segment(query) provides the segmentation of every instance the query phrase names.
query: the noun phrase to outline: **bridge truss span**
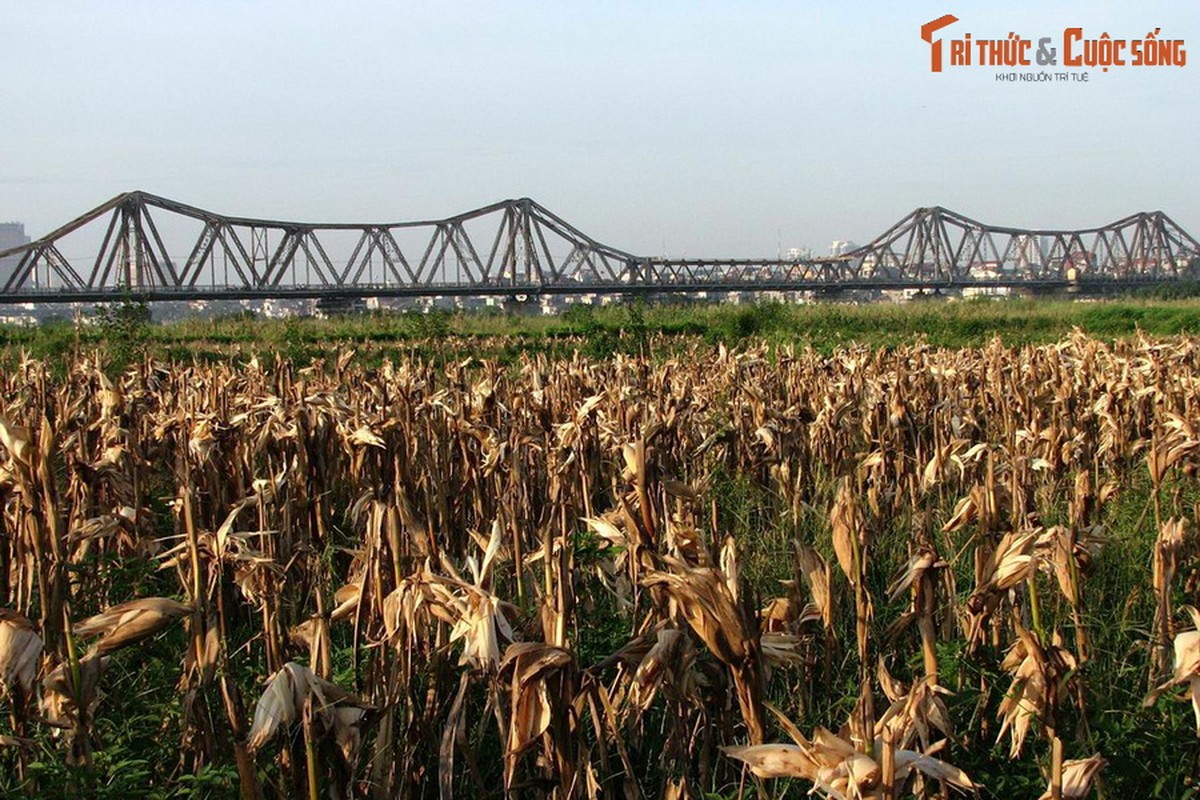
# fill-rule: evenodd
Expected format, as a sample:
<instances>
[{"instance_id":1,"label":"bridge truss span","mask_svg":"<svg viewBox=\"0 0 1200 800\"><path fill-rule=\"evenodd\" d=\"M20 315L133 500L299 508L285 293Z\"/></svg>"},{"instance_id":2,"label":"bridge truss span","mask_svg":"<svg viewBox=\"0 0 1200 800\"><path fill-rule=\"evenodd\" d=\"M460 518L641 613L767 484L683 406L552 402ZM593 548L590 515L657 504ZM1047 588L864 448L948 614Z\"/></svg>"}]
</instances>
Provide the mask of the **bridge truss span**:
<instances>
[{"instance_id":1,"label":"bridge truss span","mask_svg":"<svg viewBox=\"0 0 1200 800\"><path fill-rule=\"evenodd\" d=\"M636 257L594 241L531 199L505 201L442 220L375 224L288 222L221 215L139 191L118 196L29 245L4 253L17 266L0 287L0 301L103 299L119 293L158 299L193 299L215 297L426 295L476 290L482 293L505 293L521 288L577 282L620 283L629 280ZM87 228L103 233L83 246L84 256L64 254L64 242Z\"/></svg>"},{"instance_id":2,"label":"bridge truss span","mask_svg":"<svg viewBox=\"0 0 1200 800\"><path fill-rule=\"evenodd\" d=\"M446 219L378 224L290 222L221 215L141 191L122 194L29 244L0 253L0 303L55 302L100 302L129 296L147 300L398 297L462 295L588 294L990 287L1125 286L1176 280L1195 275L1200 264L1200 243L1160 211L1138 213L1102 227L1077 230L1031 230L987 225L941 207L919 208L864 246L831 257L798 259L672 259L643 257L600 243L530 199L506 200Z\"/></svg>"},{"instance_id":3,"label":"bridge truss span","mask_svg":"<svg viewBox=\"0 0 1200 800\"><path fill-rule=\"evenodd\" d=\"M868 244L852 253L856 265L855 278L926 280L936 283L958 283L1008 279L1035 282L1103 280L1141 282L1173 280L1186 276L1195 265L1200 245L1162 211L1136 213L1102 227L1074 230L1036 230L987 225L941 207L917 209Z\"/></svg>"}]
</instances>

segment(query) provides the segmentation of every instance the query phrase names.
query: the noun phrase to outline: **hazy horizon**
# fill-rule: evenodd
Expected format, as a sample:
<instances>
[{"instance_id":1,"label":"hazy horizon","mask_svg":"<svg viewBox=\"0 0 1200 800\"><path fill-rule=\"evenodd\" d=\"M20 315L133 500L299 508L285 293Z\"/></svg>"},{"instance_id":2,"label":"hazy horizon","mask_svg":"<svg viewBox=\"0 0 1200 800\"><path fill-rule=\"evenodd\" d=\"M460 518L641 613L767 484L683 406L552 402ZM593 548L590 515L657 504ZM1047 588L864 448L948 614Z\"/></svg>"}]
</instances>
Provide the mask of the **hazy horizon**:
<instances>
[{"instance_id":1,"label":"hazy horizon","mask_svg":"<svg viewBox=\"0 0 1200 800\"><path fill-rule=\"evenodd\" d=\"M1004 84L983 68L932 74L919 25L953 11L960 33L1055 35L1068 25L1082 25L1090 36L1139 37L1155 27L1200 49L1200 9L1180 4L922 2L866 9L808 3L763 2L747 9L728 3L612 3L588 8L532 2L397 8L385 3L137 2L105 7L76 2L37 6L0 1L10 31L2 56L0 220L20 220L34 239L124 190L140 189L221 213L303 221L395 221L444 217L509 197L529 196L600 241L640 255L765 256L796 246L824 253L833 239L867 240L918 206L943 205L984 222L1015 226L1072 228L1105 224L1135 211L1162 209L1195 235L1200 229L1200 202L1193 193L1196 67L1092 71L1088 84Z\"/></svg>"}]
</instances>

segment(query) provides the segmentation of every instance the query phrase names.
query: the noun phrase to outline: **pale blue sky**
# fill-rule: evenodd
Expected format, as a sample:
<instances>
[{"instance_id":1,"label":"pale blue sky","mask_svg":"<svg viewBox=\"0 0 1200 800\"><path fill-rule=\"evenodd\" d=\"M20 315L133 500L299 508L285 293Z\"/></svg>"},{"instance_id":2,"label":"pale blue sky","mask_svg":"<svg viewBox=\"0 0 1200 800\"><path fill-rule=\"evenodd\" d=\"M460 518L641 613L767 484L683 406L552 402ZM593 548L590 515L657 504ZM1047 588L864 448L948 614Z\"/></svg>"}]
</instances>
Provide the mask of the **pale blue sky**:
<instances>
[{"instance_id":1,"label":"pale blue sky","mask_svg":"<svg viewBox=\"0 0 1200 800\"><path fill-rule=\"evenodd\" d=\"M138 188L227 213L308 220L367 221L441 217L507 197L531 196L601 241L639 254L760 256L798 245L824 251L832 238L868 239L918 205L943 204L986 222L1066 227L1104 223L1136 210L1160 207L1200 236L1200 199L1196 194L1199 67L1092 72L1089 84L1011 85L994 82L991 68L931 74L919 25L951 11L963 20L949 33L1059 35L1066 25L1132 39L1159 25L1163 37L1184 38L1200 61L1200 10L1195 2L925 2L877 4L790 2L569 2L323 3L254 1L35 2L0 0L0 219L22 219L35 237L123 190Z\"/></svg>"}]
</instances>

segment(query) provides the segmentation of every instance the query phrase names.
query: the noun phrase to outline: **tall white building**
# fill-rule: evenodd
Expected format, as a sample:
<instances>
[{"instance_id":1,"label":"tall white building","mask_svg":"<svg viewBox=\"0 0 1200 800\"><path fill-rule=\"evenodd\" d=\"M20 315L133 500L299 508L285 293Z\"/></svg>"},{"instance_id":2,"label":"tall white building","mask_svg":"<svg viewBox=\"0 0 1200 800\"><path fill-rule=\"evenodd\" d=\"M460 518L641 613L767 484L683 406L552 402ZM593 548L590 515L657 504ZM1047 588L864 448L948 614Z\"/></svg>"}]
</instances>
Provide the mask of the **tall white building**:
<instances>
[{"instance_id":1,"label":"tall white building","mask_svg":"<svg viewBox=\"0 0 1200 800\"><path fill-rule=\"evenodd\" d=\"M15 222L0 223L0 252L30 243L30 239L25 233L23 223ZM6 282L16 268L19 262L18 258L10 256L10 257L0 259L0 287Z\"/></svg>"}]
</instances>

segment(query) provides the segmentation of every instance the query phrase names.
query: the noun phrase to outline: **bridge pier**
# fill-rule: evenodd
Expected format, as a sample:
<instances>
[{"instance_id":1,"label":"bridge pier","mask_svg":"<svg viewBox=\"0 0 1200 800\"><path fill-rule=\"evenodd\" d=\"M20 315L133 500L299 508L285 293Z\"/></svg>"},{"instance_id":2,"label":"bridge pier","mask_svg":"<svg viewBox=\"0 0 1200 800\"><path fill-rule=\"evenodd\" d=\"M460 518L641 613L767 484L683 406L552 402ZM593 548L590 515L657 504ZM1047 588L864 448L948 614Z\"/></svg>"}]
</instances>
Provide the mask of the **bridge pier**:
<instances>
[{"instance_id":1,"label":"bridge pier","mask_svg":"<svg viewBox=\"0 0 1200 800\"><path fill-rule=\"evenodd\" d=\"M538 316L541 312L541 296L533 294L523 294L515 293L496 298L496 303L493 307L506 314L511 314L519 316Z\"/></svg>"},{"instance_id":2,"label":"bridge pier","mask_svg":"<svg viewBox=\"0 0 1200 800\"><path fill-rule=\"evenodd\" d=\"M1022 299L1034 300L1043 299L1070 299L1076 295L1079 290L1077 283L1069 286L1040 286L1036 285L1022 286L1013 288L1013 293Z\"/></svg>"},{"instance_id":3,"label":"bridge pier","mask_svg":"<svg viewBox=\"0 0 1200 800\"><path fill-rule=\"evenodd\" d=\"M316 301L316 311L319 316L326 317L347 316L367 313L366 298L358 297L322 297Z\"/></svg>"}]
</instances>

